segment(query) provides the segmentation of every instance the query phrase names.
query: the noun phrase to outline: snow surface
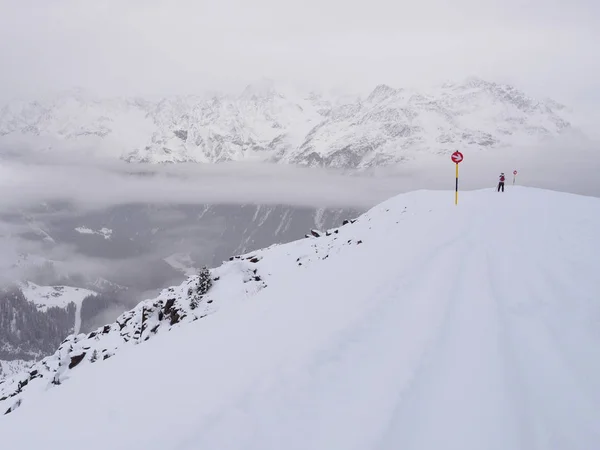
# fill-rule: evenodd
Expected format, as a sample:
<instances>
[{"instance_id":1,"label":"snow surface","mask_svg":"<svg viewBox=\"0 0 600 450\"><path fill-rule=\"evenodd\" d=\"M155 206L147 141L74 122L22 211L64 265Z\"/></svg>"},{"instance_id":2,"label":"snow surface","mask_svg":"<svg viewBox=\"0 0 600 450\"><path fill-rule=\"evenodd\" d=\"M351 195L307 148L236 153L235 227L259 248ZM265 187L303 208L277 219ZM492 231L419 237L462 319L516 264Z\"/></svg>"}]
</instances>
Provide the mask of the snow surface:
<instances>
[{"instance_id":1,"label":"snow surface","mask_svg":"<svg viewBox=\"0 0 600 450\"><path fill-rule=\"evenodd\" d=\"M9 400L23 402L21 407L0 419L2 445L14 450L35 448L88 449L246 449L324 449L591 450L600 448L600 260L600 199L510 186L503 195L491 190L461 193L459 206L453 205L453 192L420 191L391 198L351 223L325 234L239 257L212 271L215 281L200 307L202 319L177 324L140 345L121 345L111 358L62 370L58 387L42 377L34 378ZM79 351L117 341L119 329L132 330L142 307L160 306L169 295L183 303L189 281L144 303L101 334L72 337L63 346ZM260 282L247 277L250 268ZM216 307L207 312L207 298Z\"/></svg>"},{"instance_id":2,"label":"snow surface","mask_svg":"<svg viewBox=\"0 0 600 450\"><path fill-rule=\"evenodd\" d=\"M48 308L55 307L66 308L69 304L73 303L76 308L74 329L75 333L79 333L81 322L81 307L84 299L88 296L97 294L96 292L86 289L67 286L41 286L31 282L24 282L19 285L24 295L27 300L34 303L40 311L47 311Z\"/></svg>"}]
</instances>

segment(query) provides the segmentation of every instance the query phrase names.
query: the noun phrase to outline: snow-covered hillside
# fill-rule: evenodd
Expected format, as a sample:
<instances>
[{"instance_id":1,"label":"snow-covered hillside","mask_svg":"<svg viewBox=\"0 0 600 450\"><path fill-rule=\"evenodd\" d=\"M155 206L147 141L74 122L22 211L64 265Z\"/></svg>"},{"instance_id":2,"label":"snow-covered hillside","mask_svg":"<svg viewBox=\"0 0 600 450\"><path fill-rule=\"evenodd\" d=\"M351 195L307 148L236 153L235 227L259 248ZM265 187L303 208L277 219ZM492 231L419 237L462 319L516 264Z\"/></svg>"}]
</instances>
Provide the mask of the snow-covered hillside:
<instances>
[{"instance_id":1,"label":"snow-covered hillside","mask_svg":"<svg viewBox=\"0 0 600 450\"><path fill-rule=\"evenodd\" d=\"M503 195L490 190L464 192L457 207L450 192L420 191L397 196L338 229L323 233L313 232L305 239L236 257L219 267L163 292L157 299L145 301L113 323L88 335L70 336L55 353L25 373L0 383L0 408L16 410L0 418L0 434L4 446L15 450L41 447L75 449L84 443L87 449L331 449L592 450L600 444L600 298L599 259L600 199L511 186Z\"/></svg>"},{"instance_id":2,"label":"snow-covered hillside","mask_svg":"<svg viewBox=\"0 0 600 450\"><path fill-rule=\"evenodd\" d=\"M265 81L249 86L239 95L222 95L208 98L193 96L155 101L137 99L97 99L78 91L43 101L11 103L0 108L0 142L7 153L24 144L45 151L69 148L79 153L86 151L117 157L132 162L213 162L252 160L359 169L399 162L418 157L419 153L434 154L470 149L483 150L532 144L569 132L572 128L566 108L551 100L536 100L510 86L470 78L461 83L445 85L423 92L380 85L366 98L329 97L314 93L303 93Z\"/></svg>"},{"instance_id":3,"label":"snow-covered hillside","mask_svg":"<svg viewBox=\"0 0 600 450\"><path fill-rule=\"evenodd\" d=\"M28 367L32 365L32 361L16 360L6 361L0 360L0 380L7 377L20 373L26 370Z\"/></svg>"},{"instance_id":4,"label":"snow-covered hillside","mask_svg":"<svg viewBox=\"0 0 600 450\"><path fill-rule=\"evenodd\" d=\"M40 311L45 311L50 307L55 307L66 308L70 303L74 304L76 308L74 330L78 334L81 326L81 307L84 299L91 295L95 295L96 292L86 289L67 286L40 286L31 282L19 283L19 285L26 299L35 304Z\"/></svg>"}]
</instances>

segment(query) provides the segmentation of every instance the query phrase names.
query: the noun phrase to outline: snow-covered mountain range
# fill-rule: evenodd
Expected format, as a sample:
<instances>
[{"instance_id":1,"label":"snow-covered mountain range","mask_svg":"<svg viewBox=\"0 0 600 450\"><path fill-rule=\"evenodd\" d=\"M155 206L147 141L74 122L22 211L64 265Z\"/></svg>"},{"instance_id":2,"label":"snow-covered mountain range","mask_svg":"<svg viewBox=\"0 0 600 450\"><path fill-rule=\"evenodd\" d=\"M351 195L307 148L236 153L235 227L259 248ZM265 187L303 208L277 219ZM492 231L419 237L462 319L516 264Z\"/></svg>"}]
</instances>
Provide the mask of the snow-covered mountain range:
<instances>
[{"instance_id":1,"label":"snow-covered mountain range","mask_svg":"<svg viewBox=\"0 0 600 450\"><path fill-rule=\"evenodd\" d=\"M55 352L26 371L0 381L0 436L11 450L28 449L50 444L55 448L76 449L84 442L89 450L142 448L149 450L220 448L245 450L329 448L382 449L517 449L590 450L599 442L600 411L595 400L600 397L600 380L598 319L600 312L597 247L599 243L600 199L511 186L501 195L490 189L464 193L458 206L453 205L453 192L421 191L396 196L337 229L310 231L305 239L237 256L214 269L206 269L120 316L118 320L88 334L70 335Z\"/></svg>"},{"instance_id":2,"label":"snow-covered mountain range","mask_svg":"<svg viewBox=\"0 0 600 450\"><path fill-rule=\"evenodd\" d=\"M0 107L0 143L5 153L24 143L40 151L70 148L74 151L111 156L132 162L183 162L264 161L340 168L361 169L413 159L421 153L445 154L457 150L484 150L515 146L535 145L542 140L562 135L573 129L567 108L551 100L537 100L510 86L471 78L460 83L448 83L425 92L412 89L397 89L384 85L377 86L366 98L334 97L313 92L302 93L267 80L248 86L240 95L192 96L152 100L136 98L97 98L77 90L42 101L14 102Z\"/></svg>"}]
</instances>

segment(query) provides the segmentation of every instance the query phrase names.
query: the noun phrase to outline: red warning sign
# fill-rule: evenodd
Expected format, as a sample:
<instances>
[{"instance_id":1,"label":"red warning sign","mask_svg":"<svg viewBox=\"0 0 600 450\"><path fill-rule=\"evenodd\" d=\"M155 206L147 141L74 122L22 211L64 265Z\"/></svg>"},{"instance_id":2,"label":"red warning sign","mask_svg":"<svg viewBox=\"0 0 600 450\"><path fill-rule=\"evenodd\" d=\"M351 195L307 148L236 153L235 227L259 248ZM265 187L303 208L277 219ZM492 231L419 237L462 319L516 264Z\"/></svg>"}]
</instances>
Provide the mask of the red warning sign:
<instances>
[{"instance_id":1,"label":"red warning sign","mask_svg":"<svg viewBox=\"0 0 600 450\"><path fill-rule=\"evenodd\" d=\"M451 158L454 163L459 164L464 158L462 153L458 151L454 151L456 152L452 153Z\"/></svg>"}]
</instances>

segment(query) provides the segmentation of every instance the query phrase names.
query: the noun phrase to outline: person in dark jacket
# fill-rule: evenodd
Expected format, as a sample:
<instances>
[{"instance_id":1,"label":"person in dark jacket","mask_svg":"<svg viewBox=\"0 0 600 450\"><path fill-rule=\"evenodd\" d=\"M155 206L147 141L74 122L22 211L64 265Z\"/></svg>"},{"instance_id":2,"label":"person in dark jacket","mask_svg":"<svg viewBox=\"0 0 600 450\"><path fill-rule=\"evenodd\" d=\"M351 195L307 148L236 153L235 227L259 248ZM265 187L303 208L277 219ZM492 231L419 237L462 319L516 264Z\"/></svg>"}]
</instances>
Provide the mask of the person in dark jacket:
<instances>
[{"instance_id":1,"label":"person in dark jacket","mask_svg":"<svg viewBox=\"0 0 600 450\"><path fill-rule=\"evenodd\" d=\"M501 173L499 178L499 182L497 190L499 193L501 189L503 193L504 191L504 187L505 177L504 173Z\"/></svg>"}]
</instances>

